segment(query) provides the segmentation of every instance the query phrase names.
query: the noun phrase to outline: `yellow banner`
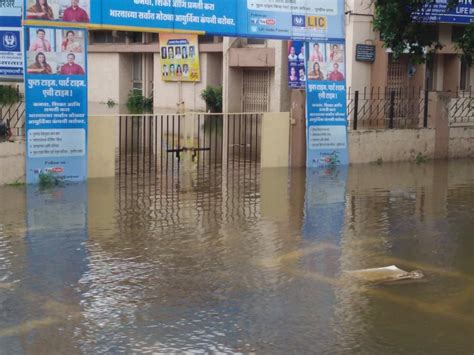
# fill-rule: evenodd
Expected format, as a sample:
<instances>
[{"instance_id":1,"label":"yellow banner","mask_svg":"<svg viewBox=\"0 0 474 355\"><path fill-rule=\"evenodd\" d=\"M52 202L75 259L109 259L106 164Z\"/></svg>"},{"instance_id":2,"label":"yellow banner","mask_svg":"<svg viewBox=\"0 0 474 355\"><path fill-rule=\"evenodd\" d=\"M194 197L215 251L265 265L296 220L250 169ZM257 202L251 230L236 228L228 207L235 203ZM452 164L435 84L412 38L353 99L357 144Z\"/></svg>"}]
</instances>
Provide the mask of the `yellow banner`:
<instances>
[{"instance_id":1,"label":"yellow banner","mask_svg":"<svg viewBox=\"0 0 474 355\"><path fill-rule=\"evenodd\" d=\"M200 64L199 57L198 36L191 34L178 34L160 33L160 51L161 63L160 68L163 81L178 82L200 82Z\"/></svg>"}]
</instances>

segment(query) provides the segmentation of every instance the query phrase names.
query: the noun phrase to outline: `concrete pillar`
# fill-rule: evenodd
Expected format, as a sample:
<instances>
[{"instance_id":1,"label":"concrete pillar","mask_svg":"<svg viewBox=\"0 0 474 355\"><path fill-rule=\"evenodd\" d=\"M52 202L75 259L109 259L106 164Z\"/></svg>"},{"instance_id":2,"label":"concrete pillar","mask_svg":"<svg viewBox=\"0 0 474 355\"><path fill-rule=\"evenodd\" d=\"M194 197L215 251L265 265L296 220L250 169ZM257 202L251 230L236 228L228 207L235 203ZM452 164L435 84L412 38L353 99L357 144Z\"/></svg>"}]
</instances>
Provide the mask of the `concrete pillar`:
<instances>
[{"instance_id":1,"label":"concrete pillar","mask_svg":"<svg viewBox=\"0 0 474 355\"><path fill-rule=\"evenodd\" d=\"M290 155L291 167L295 168L306 167L306 106L305 108L306 95L304 90L292 90L291 129L291 151Z\"/></svg>"},{"instance_id":2,"label":"concrete pillar","mask_svg":"<svg viewBox=\"0 0 474 355\"><path fill-rule=\"evenodd\" d=\"M17 182L21 183L25 182L26 166L25 147L25 141L16 141L14 142L6 142L0 143L0 185L16 183Z\"/></svg>"},{"instance_id":3,"label":"concrete pillar","mask_svg":"<svg viewBox=\"0 0 474 355\"><path fill-rule=\"evenodd\" d=\"M435 144L434 159L447 159L449 152L449 120L447 106L449 102L449 98L437 92L429 92L428 115L428 128L435 128Z\"/></svg>"},{"instance_id":4,"label":"concrete pillar","mask_svg":"<svg viewBox=\"0 0 474 355\"><path fill-rule=\"evenodd\" d=\"M261 138L261 168L289 167L290 122L289 113L265 113L262 119Z\"/></svg>"},{"instance_id":5,"label":"concrete pillar","mask_svg":"<svg viewBox=\"0 0 474 355\"><path fill-rule=\"evenodd\" d=\"M91 116L89 120L88 149L88 177L92 178L115 177L115 160L116 138L116 123L117 117L113 116L107 116L97 117Z\"/></svg>"},{"instance_id":6,"label":"concrete pillar","mask_svg":"<svg viewBox=\"0 0 474 355\"><path fill-rule=\"evenodd\" d=\"M262 169L260 176L261 196L261 209L262 217L282 221L287 221L291 207L290 209L289 186L289 170L280 168L269 168L267 169Z\"/></svg>"}]
</instances>

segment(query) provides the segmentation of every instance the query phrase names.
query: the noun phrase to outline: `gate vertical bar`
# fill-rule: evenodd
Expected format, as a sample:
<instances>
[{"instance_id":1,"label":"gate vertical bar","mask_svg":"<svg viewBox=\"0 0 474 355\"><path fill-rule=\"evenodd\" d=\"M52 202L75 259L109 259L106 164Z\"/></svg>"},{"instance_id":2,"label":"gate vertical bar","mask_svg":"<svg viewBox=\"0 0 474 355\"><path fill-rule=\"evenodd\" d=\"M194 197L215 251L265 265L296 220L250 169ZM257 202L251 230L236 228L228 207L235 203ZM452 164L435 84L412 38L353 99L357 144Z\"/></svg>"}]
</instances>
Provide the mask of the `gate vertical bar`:
<instances>
[{"instance_id":1,"label":"gate vertical bar","mask_svg":"<svg viewBox=\"0 0 474 355\"><path fill-rule=\"evenodd\" d=\"M357 130L358 126L358 119L359 101L359 91L355 91L354 106L354 116L353 129L356 130Z\"/></svg>"},{"instance_id":2,"label":"gate vertical bar","mask_svg":"<svg viewBox=\"0 0 474 355\"><path fill-rule=\"evenodd\" d=\"M129 174L128 173L128 116L126 116L125 119L125 175Z\"/></svg>"},{"instance_id":3,"label":"gate vertical bar","mask_svg":"<svg viewBox=\"0 0 474 355\"><path fill-rule=\"evenodd\" d=\"M425 90L424 97L424 105L423 122L423 126L424 128L428 128L428 123L429 97L429 91L427 90Z\"/></svg>"},{"instance_id":4,"label":"gate vertical bar","mask_svg":"<svg viewBox=\"0 0 474 355\"><path fill-rule=\"evenodd\" d=\"M393 129L394 127L394 119L395 101L395 92L393 89L390 93L390 99L389 118L389 129Z\"/></svg>"},{"instance_id":5,"label":"gate vertical bar","mask_svg":"<svg viewBox=\"0 0 474 355\"><path fill-rule=\"evenodd\" d=\"M122 174L122 148L121 144L122 138L122 117L119 116L119 146L118 159L119 170L118 172L120 178Z\"/></svg>"}]
</instances>

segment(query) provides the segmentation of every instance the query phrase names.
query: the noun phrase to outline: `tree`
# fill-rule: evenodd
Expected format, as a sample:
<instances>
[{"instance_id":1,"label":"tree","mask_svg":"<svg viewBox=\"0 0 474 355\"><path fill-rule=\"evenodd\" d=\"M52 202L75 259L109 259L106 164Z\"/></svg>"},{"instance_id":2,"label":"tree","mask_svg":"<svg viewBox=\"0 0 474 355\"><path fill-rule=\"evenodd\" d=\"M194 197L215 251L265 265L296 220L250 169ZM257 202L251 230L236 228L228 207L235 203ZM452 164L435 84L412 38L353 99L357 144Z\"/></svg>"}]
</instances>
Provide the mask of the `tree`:
<instances>
[{"instance_id":1,"label":"tree","mask_svg":"<svg viewBox=\"0 0 474 355\"><path fill-rule=\"evenodd\" d=\"M434 29L435 24L426 20L435 5L435 0L373 0L375 7L374 28L380 33L380 37L386 47L391 49L395 58L399 58L404 53L409 53L413 62L424 62L427 58L426 54L433 53L443 48L443 44L439 42ZM474 22L466 27L463 35L456 39L455 45L461 56L471 65L474 57ZM459 0L448 0L448 9L452 9L458 4Z\"/></svg>"},{"instance_id":2,"label":"tree","mask_svg":"<svg viewBox=\"0 0 474 355\"><path fill-rule=\"evenodd\" d=\"M222 87L220 86L207 86L201 93L201 98L206 102L207 110L208 110L212 113L221 113L222 111Z\"/></svg>"}]
</instances>

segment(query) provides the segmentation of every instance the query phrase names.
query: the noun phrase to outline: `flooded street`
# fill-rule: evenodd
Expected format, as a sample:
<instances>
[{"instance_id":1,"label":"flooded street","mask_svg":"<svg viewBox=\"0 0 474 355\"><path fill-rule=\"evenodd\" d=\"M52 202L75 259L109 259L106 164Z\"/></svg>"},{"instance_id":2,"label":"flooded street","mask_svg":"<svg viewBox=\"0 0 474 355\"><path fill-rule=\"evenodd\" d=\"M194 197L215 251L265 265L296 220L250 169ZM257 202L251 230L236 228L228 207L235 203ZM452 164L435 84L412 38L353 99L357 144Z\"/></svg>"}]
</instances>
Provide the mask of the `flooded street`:
<instances>
[{"instance_id":1,"label":"flooded street","mask_svg":"<svg viewBox=\"0 0 474 355\"><path fill-rule=\"evenodd\" d=\"M140 176L89 181L88 185L75 185L42 191L35 187L0 187L0 354L229 353L407 353L472 354L474 350L474 166L471 160L448 163L370 165L323 171L272 169L256 173L258 169L235 170L222 174L215 170L164 177ZM370 284L354 280L346 271L394 265L408 271L422 270L425 279L389 284Z\"/></svg>"}]
</instances>

